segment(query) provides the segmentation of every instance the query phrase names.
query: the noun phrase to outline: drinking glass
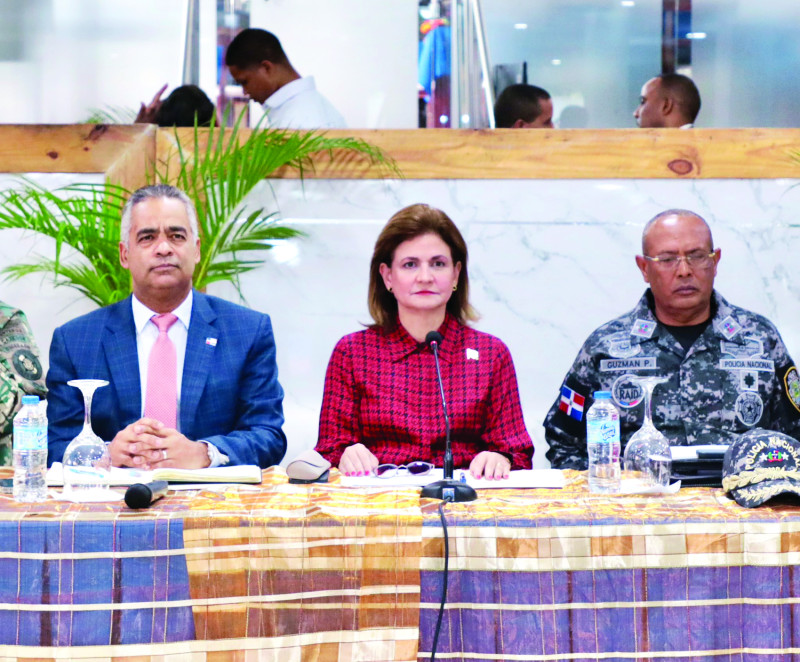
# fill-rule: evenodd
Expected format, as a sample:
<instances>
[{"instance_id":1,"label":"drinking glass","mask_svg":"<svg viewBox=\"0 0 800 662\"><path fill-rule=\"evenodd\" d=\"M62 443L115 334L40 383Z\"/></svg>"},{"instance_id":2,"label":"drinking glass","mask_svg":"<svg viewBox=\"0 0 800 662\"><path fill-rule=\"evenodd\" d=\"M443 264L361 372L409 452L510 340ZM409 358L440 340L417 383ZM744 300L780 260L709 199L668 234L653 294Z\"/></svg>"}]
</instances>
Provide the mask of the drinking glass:
<instances>
[{"instance_id":1,"label":"drinking glass","mask_svg":"<svg viewBox=\"0 0 800 662\"><path fill-rule=\"evenodd\" d=\"M654 425L652 420L651 405L653 391L657 385L668 381L667 377L650 376L636 378L644 393L645 412L643 425L630 439L626 446L624 454L624 469L628 476L642 481L647 488L656 486L667 487L670 479L672 459L668 440Z\"/></svg>"},{"instance_id":2,"label":"drinking glass","mask_svg":"<svg viewBox=\"0 0 800 662\"><path fill-rule=\"evenodd\" d=\"M96 389L107 385L109 381L93 379L77 379L66 382L71 386L78 388L82 392L84 403L84 423L81 432L70 442L65 451L63 459L64 494L79 498L81 494L108 489L111 459L106 443L93 432L91 424L91 403Z\"/></svg>"}]
</instances>

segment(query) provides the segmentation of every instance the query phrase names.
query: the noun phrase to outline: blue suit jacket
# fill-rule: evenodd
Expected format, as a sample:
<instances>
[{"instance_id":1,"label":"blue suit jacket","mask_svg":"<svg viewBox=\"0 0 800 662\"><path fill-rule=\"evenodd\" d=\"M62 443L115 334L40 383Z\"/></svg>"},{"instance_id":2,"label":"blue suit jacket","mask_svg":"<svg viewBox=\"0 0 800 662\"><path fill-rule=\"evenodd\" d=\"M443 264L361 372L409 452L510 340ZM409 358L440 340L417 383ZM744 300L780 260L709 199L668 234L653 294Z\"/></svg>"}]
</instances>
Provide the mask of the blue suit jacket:
<instances>
[{"instance_id":1,"label":"blue suit jacket","mask_svg":"<svg viewBox=\"0 0 800 662\"><path fill-rule=\"evenodd\" d=\"M278 381L275 345L269 316L194 290L182 380L179 417L179 430L191 440L204 440L213 444L229 457L231 464L256 464L264 468L278 463L286 452L282 407L283 391ZM48 462L60 461L67 445L80 431L83 421L83 404L79 390L66 384L68 380L79 378L105 379L110 384L95 391L91 414L93 430L105 441L112 440L117 432L141 417L142 403L135 328L130 297L123 301L79 317L56 329L50 348L50 365L46 380L48 388L49 451Z\"/></svg>"}]
</instances>

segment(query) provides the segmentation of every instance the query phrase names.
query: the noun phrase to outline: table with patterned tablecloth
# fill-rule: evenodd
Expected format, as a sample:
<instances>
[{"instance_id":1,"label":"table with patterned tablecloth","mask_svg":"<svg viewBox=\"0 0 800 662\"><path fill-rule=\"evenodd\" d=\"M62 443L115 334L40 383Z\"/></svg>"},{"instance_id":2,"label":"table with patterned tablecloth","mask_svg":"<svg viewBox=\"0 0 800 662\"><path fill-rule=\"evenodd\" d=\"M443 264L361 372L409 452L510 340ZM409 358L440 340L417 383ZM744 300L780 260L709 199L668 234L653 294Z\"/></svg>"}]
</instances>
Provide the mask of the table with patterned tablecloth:
<instances>
[{"instance_id":1,"label":"table with patterned tablecloth","mask_svg":"<svg viewBox=\"0 0 800 662\"><path fill-rule=\"evenodd\" d=\"M0 501L0 654L4 659L175 658L238 660L253 656L263 660L428 660L442 587L443 542L437 502L420 499L415 490L353 491L337 484L305 486L289 485L282 469L269 469L260 487L235 486L169 495L147 511L133 512L121 505L15 504L9 499ZM800 500L779 502L754 510L742 509L717 489L696 488L665 496L592 495L586 490L585 475L569 471L564 490L482 490L476 502L445 505L450 541L449 596L436 658L474 662L493 660L783 660L800 658L800 578L794 568L800 558Z\"/></svg>"}]
</instances>

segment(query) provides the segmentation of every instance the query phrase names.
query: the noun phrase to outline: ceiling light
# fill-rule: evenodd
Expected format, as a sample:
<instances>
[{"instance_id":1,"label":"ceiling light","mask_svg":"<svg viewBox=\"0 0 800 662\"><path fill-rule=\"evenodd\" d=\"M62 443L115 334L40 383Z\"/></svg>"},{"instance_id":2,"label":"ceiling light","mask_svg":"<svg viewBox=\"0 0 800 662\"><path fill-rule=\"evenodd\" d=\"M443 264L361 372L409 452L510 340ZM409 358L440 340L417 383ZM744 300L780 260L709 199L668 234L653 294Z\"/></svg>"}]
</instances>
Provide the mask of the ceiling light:
<instances>
[{"instance_id":1,"label":"ceiling light","mask_svg":"<svg viewBox=\"0 0 800 662\"><path fill-rule=\"evenodd\" d=\"M621 0L620 5L626 7L631 7L635 6L635 1L633 0Z\"/></svg>"},{"instance_id":2,"label":"ceiling light","mask_svg":"<svg viewBox=\"0 0 800 662\"><path fill-rule=\"evenodd\" d=\"M558 66L562 63L561 59L558 59L556 58L551 60L551 64L554 66Z\"/></svg>"},{"instance_id":3,"label":"ceiling light","mask_svg":"<svg viewBox=\"0 0 800 662\"><path fill-rule=\"evenodd\" d=\"M521 30L525 30L529 27L527 23L515 23L514 25L514 29Z\"/></svg>"},{"instance_id":4,"label":"ceiling light","mask_svg":"<svg viewBox=\"0 0 800 662\"><path fill-rule=\"evenodd\" d=\"M703 32L690 32L686 34L686 38L691 39L699 40L707 38L707 34Z\"/></svg>"}]
</instances>

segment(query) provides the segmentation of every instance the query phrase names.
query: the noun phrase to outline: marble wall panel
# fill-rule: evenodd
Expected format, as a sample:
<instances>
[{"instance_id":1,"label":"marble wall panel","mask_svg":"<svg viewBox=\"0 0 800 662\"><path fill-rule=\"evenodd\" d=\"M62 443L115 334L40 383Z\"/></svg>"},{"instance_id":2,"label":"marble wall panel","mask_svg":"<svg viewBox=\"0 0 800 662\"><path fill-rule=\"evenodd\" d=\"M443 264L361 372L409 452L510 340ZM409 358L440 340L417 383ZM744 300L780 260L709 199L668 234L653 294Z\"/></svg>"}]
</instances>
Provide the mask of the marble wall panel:
<instances>
[{"instance_id":1,"label":"marble wall panel","mask_svg":"<svg viewBox=\"0 0 800 662\"><path fill-rule=\"evenodd\" d=\"M402 206L421 201L442 208L459 225L469 245L472 301L482 316L476 327L501 337L511 349L518 374L525 420L537 446L536 467L545 464L541 421L555 397L563 377L585 337L600 324L631 308L645 288L633 258L640 249L641 228L648 218L669 207L686 207L708 219L722 253L716 287L732 302L766 315L778 326L794 358L800 357L800 291L796 267L800 250L800 189L798 180L609 180L307 181L275 181L262 185L252 196L252 203L279 210L286 221L308 233L305 238L285 242L270 253L266 265L242 279L247 304L272 316L277 341L280 374L286 393L286 429L289 440L288 459L315 443L325 369L334 344L341 336L370 322L366 304L368 268L374 241L386 220ZM45 359L54 327L94 307L66 288L56 290L46 281L33 276L13 283L3 282L0 298L26 310ZM0 245L0 268L36 252L49 253L49 243L7 230ZM237 296L232 287L216 284L209 291L235 301Z\"/></svg>"},{"instance_id":2,"label":"marble wall panel","mask_svg":"<svg viewBox=\"0 0 800 662\"><path fill-rule=\"evenodd\" d=\"M257 205L278 206L284 219L309 234L276 249L266 265L243 279L248 304L273 315L282 383L286 390L286 428L290 441L289 457L314 445L326 363L337 339L369 322L366 303L368 268L374 241L386 220L400 207L420 201L442 208L459 225L469 245L472 300L482 316L476 327L501 337L510 348L516 365L526 423L537 444L536 466L545 466L541 422L582 342L595 327L633 307L645 286L633 260L640 248L641 228L651 216L672 206L695 210L709 221L722 254L716 287L732 302L766 315L776 323L795 358L800 356L800 284L794 279L800 247L800 191L795 180L685 180L342 181L275 181L253 197ZM234 296L227 287L214 288L224 296Z\"/></svg>"}]
</instances>

